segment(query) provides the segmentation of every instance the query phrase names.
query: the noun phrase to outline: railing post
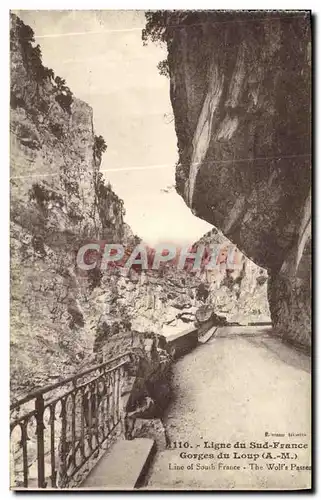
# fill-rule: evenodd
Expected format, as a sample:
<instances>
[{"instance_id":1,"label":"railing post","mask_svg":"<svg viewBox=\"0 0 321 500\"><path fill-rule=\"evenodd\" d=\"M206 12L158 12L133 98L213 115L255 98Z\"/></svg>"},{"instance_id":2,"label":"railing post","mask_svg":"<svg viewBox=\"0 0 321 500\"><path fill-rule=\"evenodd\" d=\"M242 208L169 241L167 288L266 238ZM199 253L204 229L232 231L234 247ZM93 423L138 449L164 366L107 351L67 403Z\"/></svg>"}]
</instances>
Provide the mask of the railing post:
<instances>
[{"instance_id":1,"label":"railing post","mask_svg":"<svg viewBox=\"0 0 321 500\"><path fill-rule=\"evenodd\" d=\"M42 394L36 397L35 404L37 428L37 453L38 475L38 488L46 488L45 477L44 452L44 424L43 420L44 412L44 400Z\"/></svg>"},{"instance_id":2,"label":"railing post","mask_svg":"<svg viewBox=\"0 0 321 500\"><path fill-rule=\"evenodd\" d=\"M21 439L23 454L23 466L24 486L26 488L28 488L28 476L29 472L28 467L28 460L27 441L28 437L27 432L27 420L20 426L21 430Z\"/></svg>"}]
</instances>

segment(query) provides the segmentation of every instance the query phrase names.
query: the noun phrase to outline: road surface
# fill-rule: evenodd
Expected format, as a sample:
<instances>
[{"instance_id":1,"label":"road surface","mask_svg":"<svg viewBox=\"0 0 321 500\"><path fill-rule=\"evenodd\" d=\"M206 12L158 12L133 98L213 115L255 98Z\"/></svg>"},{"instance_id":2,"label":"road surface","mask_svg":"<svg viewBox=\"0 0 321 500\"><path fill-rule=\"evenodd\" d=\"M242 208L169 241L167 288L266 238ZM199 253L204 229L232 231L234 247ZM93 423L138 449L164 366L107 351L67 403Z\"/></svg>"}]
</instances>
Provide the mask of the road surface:
<instances>
[{"instance_id":1,"label":"road surface","mask_svg":"<svg viewBox=\"0 0 321 500\"><path fill-rule=\"evenodd\" d=\"M173 369L173 386L174 398L167 412L165 423L172 447L157 453L147 478L146 489L161 489L293 489L310 487L311 475L307 468L311 464L310 433L310 358L259 328L226 327L219 329L216 337L178 360ZM266 448L255 448L259 443ZM210 456L201 458L202 453ZM213 443L214 448L206 448ZM216 450L217 445L224 446ZM240 448L243 443L246 447Z\"/></svg>"}]
</instances>

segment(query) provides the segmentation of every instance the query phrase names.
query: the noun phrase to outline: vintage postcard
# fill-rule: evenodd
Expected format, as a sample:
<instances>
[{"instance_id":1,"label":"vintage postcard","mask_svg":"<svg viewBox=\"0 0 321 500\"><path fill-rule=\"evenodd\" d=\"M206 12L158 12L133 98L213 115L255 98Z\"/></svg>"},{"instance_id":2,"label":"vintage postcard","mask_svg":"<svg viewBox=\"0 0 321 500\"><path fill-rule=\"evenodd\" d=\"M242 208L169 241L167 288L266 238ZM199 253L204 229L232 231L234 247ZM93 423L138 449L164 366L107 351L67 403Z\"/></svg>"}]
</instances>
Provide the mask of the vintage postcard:
<instances>
[{"instance_id":1,"label":"vintage postcard","mask_svg":"<svg viewBox=\"0 0 321 500\"><path fill-rule=\"evenodd\" d=\"M133 10L22 10L10 12L10 176L11 324L10 481L12 490L60 489L177 491L308 490L312 488L311 381L311 60L311 11Z\"/></svg>"}]
</instances>

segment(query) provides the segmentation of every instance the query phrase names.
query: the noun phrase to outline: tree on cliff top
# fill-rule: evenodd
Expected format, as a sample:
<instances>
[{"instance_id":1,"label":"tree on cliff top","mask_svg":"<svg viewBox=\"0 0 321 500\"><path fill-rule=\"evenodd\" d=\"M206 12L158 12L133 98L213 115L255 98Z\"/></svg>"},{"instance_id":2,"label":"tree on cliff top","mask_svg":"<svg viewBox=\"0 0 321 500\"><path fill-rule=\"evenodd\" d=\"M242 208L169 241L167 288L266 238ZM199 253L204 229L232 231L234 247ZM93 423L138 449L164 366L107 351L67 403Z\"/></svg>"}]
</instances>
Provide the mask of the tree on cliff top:
<instances>
[{"instance_id":1,"label":"tree on cliff top","mask_svg":"<svg viewBox=\"0 0 321 500\"><path fill-rule=\"evenodd\" d=\"M34 32L31 27L25 24L19 17L12 13L12 26L10 33L11 51L14 47L15 39L20 44L23 60L27 70L31 72L37 83L41 83L44 79L49 78L53 75L53 71L48 68L43 66L41 50L39 44L34 46L35 41Z\"/></svg>"},{"instance_id":2,"label":"tree on cliff top","mask_svg":"<svg viewBox=\"0 0 321 500\"><path fill-rule=\"evenodd\" d=\"M155 43L159 43L163 44L167 42L167 26L169 11L149 11L145 13L146 21L146 27L142 31L142 35L143 45L146 46L149 40ZM170 76L169 69L168 60L166 59L157 63L157 67L159 74L168 77Z\"/></svg>"},{"instance_id":3,"label":"tree on cliff top","mask_svg":"<svg viewBox=\"0 0 321 500\"><path fill-rule=\"evenodd\" d=\"M173 38L174 31L184 27L186 28L196 26L207 21L208 13L206 12L205 16L202 16L202 12L193 10L187 11L163 10L157 10L155 11L148 11L145 13L146 25L142 32L143 45L147 45L148 41L161 44L164 43L170 44Z\"/></svg>"},{"instance_id":4,"label":"tree on cliff top","mask_svg":"<svg viewBox=\"0 0 321 500\"><path fill-rule=\"evenodd\" d=\"M143 45L147 45L148 41L152 41L154 43L166 43L167 40L166 35L166 28L168 20L169 11L163 11L159 10L157 11L147 11L145 14L146 22L146 26L142 31L142 35Z\"/></svg>"},{"instance_id":5,"label":"tree on cliff top","mask_svg":"<svg viewBox=\"0 0 321 500\"><path fill-rule=\"evenodd\" d=\"M55 95L55 99L61 107L61 108L70 113L71 109L70 109L73 99L73 95L71 91L64 80L58 76L55 77L54 71L50 68L45 67L42 62L42 56L41 49L39 44L35 45L35 39L34 32L31 27L25 24L19 17L14 14L11 14L11 22L12 26L10 32L10 40L11 50L13 51L16 46L20 46L24 66L29 74L36 83L37 87L36 93L39 95L39 87L43 84L45 80L51 80Z\"/></svg>"}]
</instances>

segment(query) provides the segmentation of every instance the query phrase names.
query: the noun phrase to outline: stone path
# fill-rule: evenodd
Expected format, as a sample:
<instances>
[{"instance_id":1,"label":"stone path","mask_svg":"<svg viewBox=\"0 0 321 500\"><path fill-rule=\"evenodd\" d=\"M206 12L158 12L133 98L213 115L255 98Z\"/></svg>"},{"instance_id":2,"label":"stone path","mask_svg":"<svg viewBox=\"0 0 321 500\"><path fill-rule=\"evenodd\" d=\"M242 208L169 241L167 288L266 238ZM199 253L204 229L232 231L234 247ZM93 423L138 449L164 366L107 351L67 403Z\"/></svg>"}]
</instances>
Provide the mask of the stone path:
<instances>
[{"instance_id":1,"label":"stone path","mask_svg":"<svg viewBox=\"0 0 321 500\"><path fill-rule=\"evenodd\" d=\"M310 487L310 471L296 469L310 465L310 449L255 449L248 447L251 441L274 446L273 442L307 445L310 439L310 358L290 347L258 328L247 332L238 326L220 330L219 335L177 361L174 367L173 380L174 399L169 407L165 421L172 448L157 453L147 480L146 489L293 489ZM204 449L204 441L226 444L231 442L231 449ZM180 454L214 454L214 458L181 458ZM273 458L255 458L253 454L262 454L268 451ZM237 442L245 442L246 449L233 448ZM234 458L234 454L252 454L245 458ZM217 456L221 452L231 456L224 459ZM269 470L269 466L277 467L280 463L280 470ZM288 458L282 457L282 452L291 452ZM304 436L288 436L288 433L305 434ZM265 434L285 434L280 437ZM240 467L231 470L226 467ZM299 458L293 458L296 452Z\"/></svg>"}]
</instances>

